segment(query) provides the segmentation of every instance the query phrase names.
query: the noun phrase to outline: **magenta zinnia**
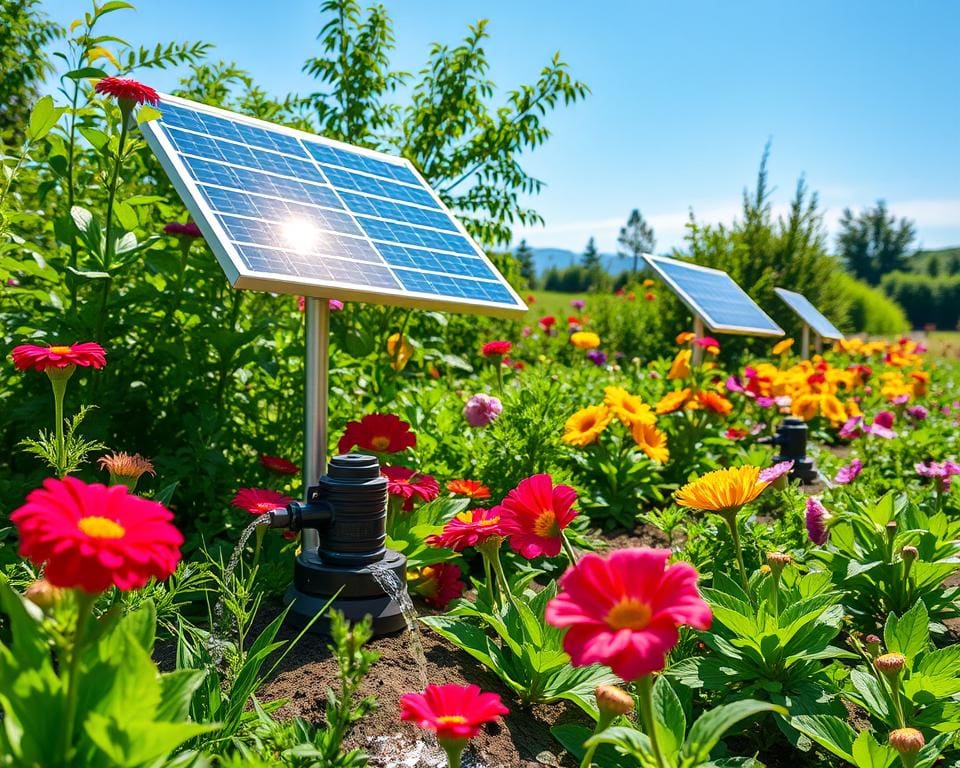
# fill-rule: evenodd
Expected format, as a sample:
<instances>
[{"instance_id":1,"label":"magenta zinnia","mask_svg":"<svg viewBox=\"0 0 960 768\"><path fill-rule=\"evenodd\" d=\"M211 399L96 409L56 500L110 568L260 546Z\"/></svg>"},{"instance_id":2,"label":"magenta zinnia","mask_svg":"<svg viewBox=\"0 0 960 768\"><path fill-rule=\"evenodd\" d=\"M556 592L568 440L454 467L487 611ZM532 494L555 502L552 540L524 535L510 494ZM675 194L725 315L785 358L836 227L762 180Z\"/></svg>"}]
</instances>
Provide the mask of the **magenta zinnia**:
<instances>
[{"instance_id":1,"label":"magenta zinnia","mask_svg":"<svg viewBox=\"0 0 960 768\"><path fill-rule=\"evenodd\" d=\"M510 544L514 551L530 559L540 556L554 557L561 551L563 531L578 513L573 507L578 494L567 484L554 486L550 474L538 474L527 478L520 482L493 511L502 518L502 532L510 537Z\"/></svg>"},{"instance_id":2,"label":"magenta zinnia","mask_svg":"<svg viewBox=\"0 0 960 768\"><path fill-rule=\"evenodd\" d=\"M293 501L293 499L276 491L269 489L241 488L232 499L231 504L254 515L261 515L277 508L284 507Z\"/></svg>"},{"instance_id":3,"label":"magenta zinnia","mask_svg":"<svg viewBox=\"0 0 960 768\"><path fill-rule=\"evenodd\" d=\"M385 466L381 468L381 473L387 480L389 495L403 500L402 509L408 512L412 510L415 498L428 503L436 498L440 492L439 484L433 477L402 466Z\"/></svg>"},{"instance_id":4,"label":"magenta zinnia","mask_svg":"<svg viewBox=\"0 0 960 768\"><path fill-rule=\"evenodd\" d=\"M500 513L493 509L477 509L461 512L445 524L441 533L429 535L425 542L432 546L445 547L459 552L468 547L474 547L482 543L492 536L502 536Z\"/></svg>"},{"instance_id":5,"label":"magenta zinnia","mask_svg":"<svg viewBox=\"0 0 960 768\"><path fill-rule=\"evenodd\" d=\"M15 347L12 351L11 356L16 368L22 370L33 369L39 371L44 371L50 368L66 368L73 365L98 369L103 368L106 362L104 349L94 341L69 345L40 346L28 344Z\"/></svg>"},{"instance_id":6,"label":"magenta zinnia","mask_svg":"<svg viewBox=\"0 0 960 768\"><path fill-rule=\"evenodd\" d=\"M62 480L46 479L42 488L30 492L25 504L11 514L10 519L17 526L20 537L19 553L39 567L45 566L44 576L51 585L64 588L78 588L90 594L100 593L113 586L125 591L142 587L152 578L164 579L171 575L179 562L183 537L172 523L173 516L162 504L133 495L122 485L86 484L72 476Z\"/></svg>"},{"instance_id":7,"label":"magenta zinnia","mask_svg":"<svg viewBox=\"0 0 960 768\"><path fill-rule=\"evenodd\" d=\"M95 92L115 97L119 102L134 102L139 104L148 103L155 105L159 103L159 96L154 89L130 78L107 77L98 81L95 86Z\"/></svg>"},{"instance_id":8,"label":"magenta zinnia","mask_svg":"<svg viewBox=\"0 0 960 768\"><path fill-rule=\"evenodd\" d=\"M678 643L678 626L685 625L700 629L709 629L713 612L697 591L697 572L691 565L681 562L667 566L670 550L635 548L615 551L605 559L594 553L587 554L559 580L560 592L546 607L546 621L553 626L567 629L562 645L576 667L599 663L607 665L624 680L633 681L664 668L666 654Z\"/></svg>"}]
</instances>

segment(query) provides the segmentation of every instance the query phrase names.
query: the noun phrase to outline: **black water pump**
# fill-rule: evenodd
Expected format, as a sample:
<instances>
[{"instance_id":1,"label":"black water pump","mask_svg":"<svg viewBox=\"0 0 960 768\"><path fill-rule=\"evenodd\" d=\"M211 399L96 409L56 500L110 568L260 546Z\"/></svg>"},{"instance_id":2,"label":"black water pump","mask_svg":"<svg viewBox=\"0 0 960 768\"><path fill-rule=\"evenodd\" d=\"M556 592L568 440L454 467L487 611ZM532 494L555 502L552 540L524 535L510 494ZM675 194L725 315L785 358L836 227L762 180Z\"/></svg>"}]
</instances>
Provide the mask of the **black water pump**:
<instances>
[{"instance_id":1,"label":"black water pump","mask_svg":"<svg viewBox=\"0 0 960 768\"><path fill-rule=\"evenodd\" d=\"M316 529L321 542L316 549L303 549L296 559L294 579L285 596L285 603L292 604L287 620L303 628L335 596L332 606L352 621L360 621L367 615L372 615L374 635L382 635L405 629L406 621L399 601L406 591L406 557L385 546L386 533L387 485L376 456L345 454L333 458L316 486L309 488L306 502L296 502L270 512L270 527L294 530ZM311 631L325 633L330 626L324 616L311 626Z\"/></svg>"},{"instance_id":2,"label":"black water pump","mask_svg":"<svg viewBox=\"0 0 960 768\"><path fill-rule=\"evenodd\" d=\"M817 477L818 473L812 460L806 456L806 449L808 430L806 423L801 419L794 417L786 417L778 426L775 436L760 438L757 442L767 444L773 444L779 446L779 454L774 458L774 462L791 461L795 462L790 474L791 478L800 479L804 484L812 483Z\"/></svg>"}]
</instances>

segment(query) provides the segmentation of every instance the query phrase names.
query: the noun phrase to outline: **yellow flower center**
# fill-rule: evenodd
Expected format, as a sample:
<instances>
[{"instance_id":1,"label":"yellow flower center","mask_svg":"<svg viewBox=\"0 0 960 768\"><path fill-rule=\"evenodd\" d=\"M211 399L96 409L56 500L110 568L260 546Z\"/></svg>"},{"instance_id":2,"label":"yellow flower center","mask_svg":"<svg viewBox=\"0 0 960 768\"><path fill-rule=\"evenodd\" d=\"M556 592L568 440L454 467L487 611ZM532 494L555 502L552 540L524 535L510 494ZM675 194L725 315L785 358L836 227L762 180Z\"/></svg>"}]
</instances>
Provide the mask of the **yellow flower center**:
<instances>
[{"instance_id":1,"label":"yellow flower center","mask_svg":"<svg viewBox=\"0 0 960 768\"><path fill-rule=\"evenodd\" d=\"M61 355L68 354L72 351L70 346L51 346L49 349L50 352Z\"/></svg>"},{"instance_id":2,"label":"yellow flower center","mask_svg":"<svg viewBox=\"0 0 960 768\"><path fill-rule=\"evenodd\" d=\"M532 527L536 535L545 538L556 538L560 533L555 514L553 510L543 510L538 516L534 522Z\"/></svg>"},{"instance_id":3,"label":"yellow flower center","mask_svg":"<svg viewBox=\"0 0 960 768\"><path fill-rule=\"evenodd\" d=\"M644 629L648 625L652 615L650 606L636 598L624 598L610 609L606 617L606 623L610 628L615 630L628 629L636 631Z\"/></svg>"},{"instance_id":4,"label":"yellow flower center","mask_svg":"<svg viewBox=\"0 0 960 768\"><path fill-rule=\"evenodd\" d=\"M437 721L442 724L459 725L465 724L468 722L467 718L461 715L445 715L437 718Z\"/></svg>"},{"instance_id":5,"label":"yellow flower center","mask_svg":"<svg viewBox=\"0 0 960 768\"><path fill-rule=\"evenodd\" d=\"M120 525L114 521L102 516L88 516L79 520L77 524L79 529L89 537L103 539L117 539L125 536L125 529Z\"/></svg>"},{"instance_id":6,"label":"yellow flower center","mask_svg":"<svg viewBox=\"0 0 960 768\"><path fill-rule=\"evenodd\" d=\"M385 436L374 436L371 440L371 444L375 450L380 451L385 451L389 447L390 443L390 438Z\"/></svg>"},{"instance_id":7,"label":"yellow flower center","mask_svg":"<svg viewBox=\"0 0 960 768\"><path fill-rule=\"evenodd\" d=\"M457 515L456 519L464 523L475 524L483 527L487 527L499 523L501 517L497 516L477 521L474 520L471 512L465 511Z\"/></svg>"}]
</instances>

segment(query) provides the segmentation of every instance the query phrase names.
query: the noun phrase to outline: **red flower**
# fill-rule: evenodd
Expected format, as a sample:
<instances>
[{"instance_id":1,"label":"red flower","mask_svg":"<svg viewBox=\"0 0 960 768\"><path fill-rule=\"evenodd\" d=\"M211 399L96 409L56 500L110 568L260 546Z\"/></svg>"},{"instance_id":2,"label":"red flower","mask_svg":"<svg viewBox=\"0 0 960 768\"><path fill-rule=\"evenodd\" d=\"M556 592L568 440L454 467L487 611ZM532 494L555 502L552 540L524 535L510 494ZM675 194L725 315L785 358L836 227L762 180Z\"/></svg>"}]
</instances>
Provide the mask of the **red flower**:
<instances>
[{"instance_id":1,"label":"red flower","mask_svg":"<svg viewBox=\"0 0 960 768\"><path fill-rule=\"evenodd\" d=\"M106 363L104 350L99 344L92 342L63 346L54 346L44 347L32 345L19 345L12 350L11 356L17 369L24 370L31 368L38 371L44 371L49 368L56 368L61 369L73 365L98 369L103 368Z\"/></svg>"},{"instance_id":2,"label":"red flower","mask_svg":"<svg viewBox=\"0 0 960 768\"><path fill-rule=\"evenodd\" d=\"M635 548L615 551L605 559L594 553L587 554L561 577L559 584L561 591L546 607L546 621L554 627L568 628L563 644L575 667L598 663L608 665L622 679L632 681L663 668L666 655L678 642L678 626L687 625L700 629L709 629L712 619L711 609L697 592L697 571L689 564L681 562L666 566L671 551L663 549Z\"/></svg>"},{"instance_id":3,"label":"red flower","mask_svg":"<svg viewBox=\"0 0 960 768\"><path fill-rule=\"evenodd\" d=\"M413 509L414 498L418 498L425 502L431 501L439 495L440 489L438 483L432 476L420 473L404 466L383 466L381 470L382 475L387 478L389 494L403 500L402 510L409 512Z\"/></svg>"},{"instance_id":4,"label":"red flower","mask_svg":"<svg viewBox=\"0 0 960 768\"><path fill-rule=\"evenodd\" d=\"M42 488L30 492L25 504L11 514L10 519L18 527L20 538L19 555L29 558L37 567L45 565L45 577L53 586L80 589L91 594L103 592L112 585L122 590L136 589L144 586L150 578L164 579L174 572L179 561L183 537L171 522L173 516L162 504L133 495L122 485L87 484L73 477L46 479Z\"/></svg>"},{"instance_id":5,"label":"red flower","mask_svg":"<svg viewBox=\"0 0 960 768\"><path fill-rule=\"evenodd\" d=\"M738 441L744 439L747 435L747 431L744 429L734 427L730 427L725 431L724 436L728 439Z\"/></svg>"},{"instance_id":6,"label":"red flower","mask_svg":"<svg viewBox=\"0 0 960 768\"><path fill-rule=\"evenodd\" d=\"M548 315L543 317L539 319L538 323L544 330L548 330L552 328L556 323L556 319L553 315Z\"/></svg>"},{"instance_id":7,"label":"red flower","mask_svg":"<svg viewBox=\"0 0 960 768\"><path fill-rule=\"evenodd\" d=\"M254 515L262 515L276 508L283 507L292 502L292 498L275 491L267 489L241 488L232 499L231 504Z\"/></svg>"},{"instance_id":8,"label":"red flower","mask_svg":"<svg viewBox=\"0 0 960 768\"><path fill-rule=\"evenodd\" d=\"M462 686L451 684L441 686L430 684L422 694L408 693L401 696L401 720L414 723L420 728L435 731L442 746L445 741L462 741L476 736L481 725L509 712L496 693L481 693L481 689L475 685Z\"/></svg>"},{"instance_id":9,"label":"red flower","mask_svg":"<svg viewBox=\"0 0 960 768\"><path fill-rule=\"evenodd\" d=\"M198 238L202 237L201 231L196 223L191 221L186 223L175 222L171 222L165 225L163 230L165 234L172 235L177 237L192 238Z\"/></svg>"},{"instance_id":10,"label":"red flower","mask_svg":"<svg viewBox=\"0 0 960 768\"><path fill-rule=\"evenodd\" d=\"M155 105L159 103L159 96L155 90L136 81L128 78L107 77L98 81L95 86L95 92L115 97L119 102L149 103Z\"/></svg>"},{"instance_id":11,"label":"red flower","mask_svg":"<svg viewBox=\"0 0 960 768\"><path fill-rule=\"evenodd\" d=\"M481 347L481 354L485 357L494 357L507 355L512 349L512 343L505 340L494 340L486 343Z\"/></svg>"},{"instance_id":12,"label":"red flower","mask_svg":"<svg viewBox=\"0 0 960 768\"><path fill-rule=\"evenodd\" d=\"M645 300L649 302L655 301L656 299L656 294L652 292L646 292L644 295Z\"/></svg>"},{"instance_id":13,"label":"red flower","mask_svg":"<svg viewBox=\"0 0 960 768\"><path fill-rule=\"evenodd\" d=\"M460 580L461 570L458 566L447 563L442 563L434 566L426 566L420 569L412 586L414 592L424 598L426 603L442 610L453 600L461 596L467 586Z\"/></svg>"},{"instance_id":14,"label":"red flower","mask_svg":"<svg viewBox=\"0 0 960 768\"><path fill-rule=\"evenodd\" d=\"M347 423L344 433L338 444L338 449L341 454L346 453L356 447L373 452L394 453L416 446L416 436L410 429L410 425L394 415L374 413L363 416L360 421L351 421Z\"/></svg>"},{"instance_id":15,"label":"red flower","mask_svg":"<svg viewBox=\"0 0 960 768\"><path fill-rule=\"evenodd\" d=\"M553 557L559 553L562 545L562 532L578 513L572 507L577 497L575 490L567 485L553 486L551 475L539 474L524 479L509 493L500 505L491 510L501 516L503 534L509 536L511 547L517 552L530 559L543 555Z\"/></svg>"},{"instance_id":16,"label":"red flower","mask_svg":"<svg viewBox=\"0 0 960 768\"><path fill-rule=\"evenodd\" d=\"M469 547L474 547L484 542L492 536L503 536L500 514L494 510L482 509L478 508L460 513L445 524L441 533L428 536L425 542L431 546L445 547L459 552Z\"/></svg>"},{"instance_id":17,"label":"red flower","mask_svg":"<svg viewBox=\"0 0 960 768\"><path fill-rule=\"evenodd\" d=\"M297 475L301 469L291 461L285 458L265 455L260 455L260 464L267 469L282 475Z\"/></svg>"},{"instance_id":18,"label":"red flower","mask_svg":"<svg viewBox=\"0 0 960 768\"><path fill-rule=\"evenodd\" d=\"M464 479L457 479L446 482L446 486L447 490L456 495L462 495L475 500L480 500L489 499L491 496L489 488L477 481Z\"/></svg>"}]
</instances>

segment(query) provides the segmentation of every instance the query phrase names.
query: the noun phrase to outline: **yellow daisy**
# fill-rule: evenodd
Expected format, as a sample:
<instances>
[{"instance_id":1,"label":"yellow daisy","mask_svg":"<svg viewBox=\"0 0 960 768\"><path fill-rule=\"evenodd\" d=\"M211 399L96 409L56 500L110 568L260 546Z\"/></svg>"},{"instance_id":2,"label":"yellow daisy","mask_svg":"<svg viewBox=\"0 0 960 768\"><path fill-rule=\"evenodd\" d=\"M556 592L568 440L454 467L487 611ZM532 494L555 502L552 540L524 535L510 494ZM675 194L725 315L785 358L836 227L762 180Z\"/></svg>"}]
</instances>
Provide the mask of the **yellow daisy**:
<instances>
[{"instance_id":1,"label":"yellow daisy","mask_svg":"<svg viewBox=\"0 0 960 768\"><path fill-rule=\"evenodd\" d=\"M734 512L755 499L770 484L759 480L760 468L750 465L740 467L723 469L707 473L677 490L674 495L675 501L680 506L724 514Z\"/></svg>"},{"instance_id":2,"label":"yellow daisy","mask_svg":"<svg viewBox=\"0 0 960 768\"><path fill-rule=\"evenodd\" d=\"M776 343L772 349L772 355L778 355L786 353L792 346L795 341L791 338L786 338Z\"/></svg>"},{"instance_id":3,"label":"yellow daisy","mask_svg":"<svg viewBox=\"0 0 960 768\"><path fill-rule=\"evenodd\" d=\"M683 349L678 352L672 364L669 372L667 378L671 380L677 379L686 378L690 375L690 369L689 365L692 353L690 349Z\"/></svg>"},{"instance_id":4,"label":"yellow daisy","mask_svg":"<svg viewBox=\"0 0 960 768\"><path fill-rule=\"evenodd\" d=\"M649 405L645 404L640 397L629 393L624 388L616 386L607 386L605 390L604 403L624 425L629 427L638 422L650 424L655 423L655 417Z\"/></svg>"},{"instance_id":5,"label":"yellow daisy","mask_svg":"<svg viewBox=\"0 0 960 768\"><path fill-rule=\"evenodd\" d=\"M586 331L579 331L572 334L570 338L571 344L577 348L583 350L587 350L594 349L600 346L601 341L599 336L595 333Z\"/></svg>"},{"instance_id":6,"label":"yellow daisy","mask_svg":"<svg viewBox=\"0 0 960 768\"><path fill-rule=\"evenodd\" d=\"M632 435L638 447L653 461L663 464L669 460L669 453L666 434L657 428L654 423L635 422L632 426Z\"/></svg>"},{"instance_id":7,"label":"yellow daisy","mask_svg":"<svg viewBox=\"0 0 960 768\"><path fill-rule=\"evenodd\" d=\"M594 443L613 418L611 411L604 405L587 407L576 412L568 419L564 427L563 442L569 445L583 447Z\"/></svg>"}]
</instances>

